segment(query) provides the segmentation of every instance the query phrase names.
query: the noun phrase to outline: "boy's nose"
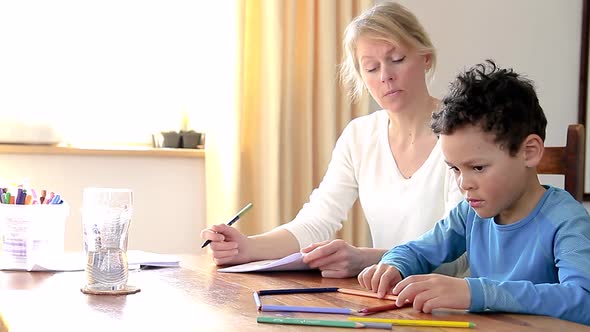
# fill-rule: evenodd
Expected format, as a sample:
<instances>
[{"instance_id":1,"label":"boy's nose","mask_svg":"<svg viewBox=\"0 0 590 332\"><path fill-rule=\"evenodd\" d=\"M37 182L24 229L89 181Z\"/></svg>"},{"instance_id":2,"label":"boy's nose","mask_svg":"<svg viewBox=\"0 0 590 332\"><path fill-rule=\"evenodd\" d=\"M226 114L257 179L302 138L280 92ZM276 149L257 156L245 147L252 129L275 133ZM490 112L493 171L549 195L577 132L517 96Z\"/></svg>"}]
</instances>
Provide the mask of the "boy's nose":
<instances>
[{"instance_id":1,"label":"boy's nose","mask_svg":"<svg viewBox=\"0 0 590 332\"><path fill-rule=\"evenodd\" d=\"M473 189L474 187L473 181L462 175L461 175L458 180L458 182L459 186L462 191L467 191Z\"/></svg>"}]
</instances>

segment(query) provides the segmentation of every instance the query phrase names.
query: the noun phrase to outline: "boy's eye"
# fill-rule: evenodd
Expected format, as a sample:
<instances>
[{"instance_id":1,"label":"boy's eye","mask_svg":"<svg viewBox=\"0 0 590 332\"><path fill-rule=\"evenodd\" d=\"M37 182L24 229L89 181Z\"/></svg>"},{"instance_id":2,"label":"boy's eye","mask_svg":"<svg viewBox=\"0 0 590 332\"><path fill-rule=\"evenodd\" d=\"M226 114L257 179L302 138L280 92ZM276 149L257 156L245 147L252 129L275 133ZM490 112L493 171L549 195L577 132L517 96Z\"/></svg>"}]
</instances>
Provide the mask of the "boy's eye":
<instances>
[{"instance_id":1,"label":"boy's eye","mask_svg":"<svg viewBox=\"0 0 590 332\"><path fill-rule=\"evenodd\" d=\"M449 169L456 173L459 172L458 168L454 166L450 166Z\"/></svg>"},{"instance_id":2,"label":"boy's eye","mask_svg":"<svg viewBox=\"0 0 590 332\"><path fill-rule=\"evenodd\" d=\"M484 166L473 166L473 170L475 170L477 172L482 172L484 170Z\"/></svg>"}]
</instances>

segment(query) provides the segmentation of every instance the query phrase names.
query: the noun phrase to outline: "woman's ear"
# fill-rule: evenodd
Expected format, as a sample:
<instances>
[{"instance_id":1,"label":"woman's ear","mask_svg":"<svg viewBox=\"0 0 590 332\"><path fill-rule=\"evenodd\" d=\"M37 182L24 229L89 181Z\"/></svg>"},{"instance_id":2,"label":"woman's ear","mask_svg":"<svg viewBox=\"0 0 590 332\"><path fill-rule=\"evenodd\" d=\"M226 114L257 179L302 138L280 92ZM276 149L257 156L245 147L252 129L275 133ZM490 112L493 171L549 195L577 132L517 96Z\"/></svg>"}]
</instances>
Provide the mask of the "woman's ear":
<instances>
[{"instance_id":1,"label":"woman's ear","mask_svg":"<svg viewBox=\"0 0 590 332\"><path fill-rule=\"evenodd\" d=\"M524 150L524 158L525 166L530 168L535 167L539 164L543 156L544 148L544 143L540 136L536 134L531 134L526 137L522 145L522 149Z\"/></svg>"},{"instance_id":2,"label":"woman's ear","mask_svg":"<svg viewBox=\"0 0 590 332\"><path fill-rule=\"evenodd\" d=\"M428 53L430 54L425 54L424 57L425 70L427 71L431 69L432 65L432 54Z\"/></svg>"}]
</instances>

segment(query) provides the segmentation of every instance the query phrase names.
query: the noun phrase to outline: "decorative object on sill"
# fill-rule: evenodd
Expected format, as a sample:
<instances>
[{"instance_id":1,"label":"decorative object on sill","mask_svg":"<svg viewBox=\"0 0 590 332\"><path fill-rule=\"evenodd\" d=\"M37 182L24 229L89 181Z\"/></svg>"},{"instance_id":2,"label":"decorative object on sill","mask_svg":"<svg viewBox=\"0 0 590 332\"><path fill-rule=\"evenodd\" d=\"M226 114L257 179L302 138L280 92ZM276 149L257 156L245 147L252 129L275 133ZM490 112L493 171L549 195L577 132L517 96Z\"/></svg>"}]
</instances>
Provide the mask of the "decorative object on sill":
<instances>
[{"instance_id":1,"label":"decorative object on sill","mask_svg":"<svg viewBox=\"0 0 590 332\"><path fill-rule=\"evenodd\" d=\"M180 139L181 137L180 143L180 147L185 148L197 149L201 144L202 146L201 141L202 133L199 133L193 130L187 131L180 130Z\"/></svg>"},{"instance_id":2,"label":"decorative object on sill","mask_svg":"<svg viewBox=\"0 0 590 332\"><path fill-rule=\"evenodd\" d=\"M156 148L176 148L199 149L204 149L204 142L205 134L188 128L190 128L190 123L188 114L185 110L182 114L181 125L179 131L164 131L152 135L153 146Z\"/></svg>"},{"instance_id":3,"label":"decorative object on sill","mask_svg":"<svg viewBox=\"0 0 590 332\"><path fill-rule=\"evenodd\" d=\"M22 144L45 145L55 145L59 144L62 138L60 133L58 131L52 124L39 121L19 119L3 118L0 122L0 144Z\"/></svg>"},{"instance_id":4,"label":"decorative object on sill","mask_svg":"<svg viewBox=\"0 0 590 332\"><path fill-rule=\"evenodd\" d=\"M153 146L157 148L181 148L181 143L180 141L181 137L179 133L174 131L169 131L167 132L161 132L157 134L152 135L153 142Z\"/></svg>"},{"instance_id":5,"label":"decorative object on sill","mask_svg":"<svg viewBox=\"0 0 590 332\"><path fill-rule=\"evenodd\" d=\"M202 149L204 148L205 138L205 134L191 130L189 131L182 131L178 132L174 131L162 132L152 135L152 139L153 147L158 148L179 148Z\"/></svg>"}]
</instances>

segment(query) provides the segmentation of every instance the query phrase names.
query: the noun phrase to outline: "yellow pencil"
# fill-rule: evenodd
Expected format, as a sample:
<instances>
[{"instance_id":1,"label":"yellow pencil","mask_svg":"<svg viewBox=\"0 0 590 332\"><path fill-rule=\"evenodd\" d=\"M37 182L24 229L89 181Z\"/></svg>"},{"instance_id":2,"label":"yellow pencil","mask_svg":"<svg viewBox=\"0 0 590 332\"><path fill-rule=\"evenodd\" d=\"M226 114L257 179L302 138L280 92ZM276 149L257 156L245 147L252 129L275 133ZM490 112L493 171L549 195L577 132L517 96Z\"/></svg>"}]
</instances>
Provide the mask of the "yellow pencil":
<instances>
[{"instance_id":1,"label":"yellow pencil","mask_svg":"<svg viewBox=\"0 0 590 332\"><path fill-rule=\"evenodd\" d=\"M357 317L349 317L348 319L352 321L361 322L368 322L391 323L392 325L415 326L440 327L459 327L470 328L475 327L475 323L464 321L448 321L428 320L396 319L373 318Z\"/></svg>"}]
</instances>

